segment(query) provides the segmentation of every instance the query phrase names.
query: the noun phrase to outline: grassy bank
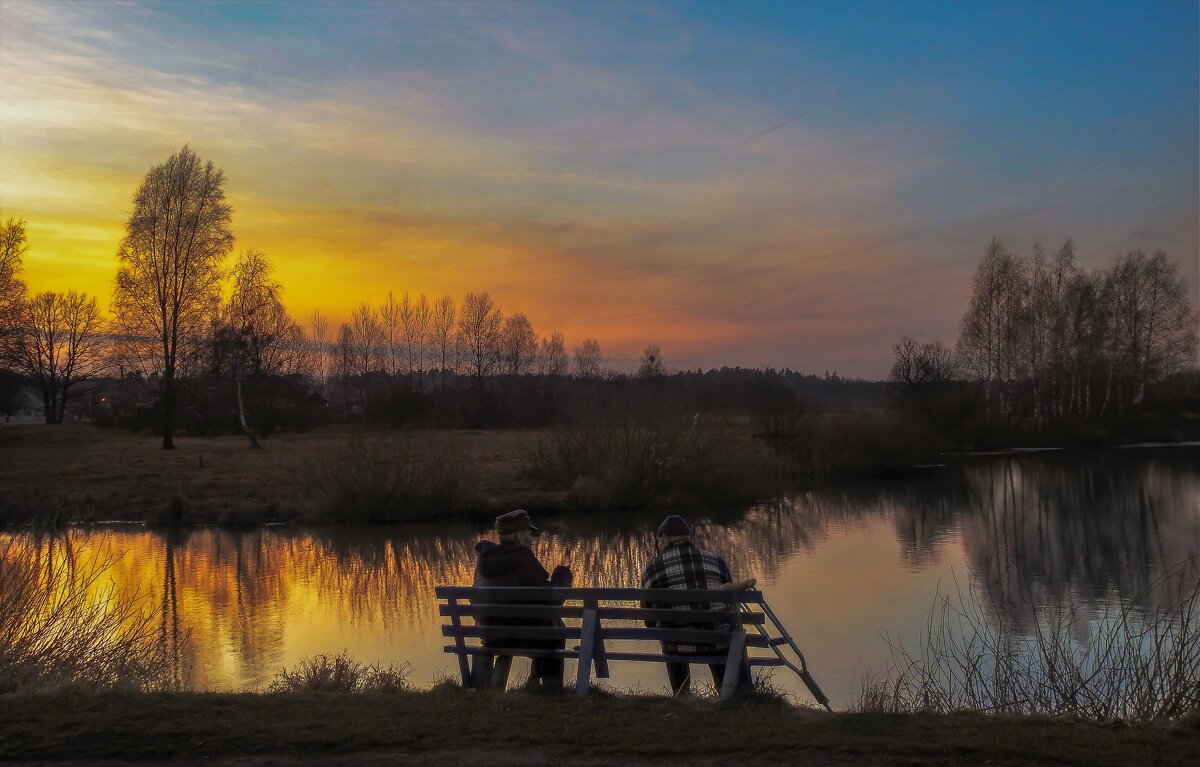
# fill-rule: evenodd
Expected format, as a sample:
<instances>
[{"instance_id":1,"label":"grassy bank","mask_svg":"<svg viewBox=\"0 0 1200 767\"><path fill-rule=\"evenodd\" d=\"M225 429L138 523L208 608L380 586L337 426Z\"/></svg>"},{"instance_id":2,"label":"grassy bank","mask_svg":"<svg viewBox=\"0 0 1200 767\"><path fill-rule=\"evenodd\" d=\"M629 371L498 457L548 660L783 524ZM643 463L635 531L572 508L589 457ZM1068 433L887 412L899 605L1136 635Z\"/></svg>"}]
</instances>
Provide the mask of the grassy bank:
<instances>
[{"instance_id":1,"label":"grassy bank","mask_svg":"<svg viewBox=\"0 0 1200 767\"><path fill-rule=\"evenodd\" d=\"M160 524L248 526L270 522L372 523L489 516L518 507L537 511L696 507L705 499L736 505L770 494L774 478L757 471L769 449L754 440L750 424L735 422L697 428L690 422L667 429L617 426L587 431L542 430L352 432L326 431L277 435L261 441L262 449L254 449L240 436L180 437L175 450L162 451L156 438L82 425L0 427L0 527L34 523L51 526L117 520Z\"/></svg>"},{"instance_id":2,"label":"grassy bank","mask_svg":"<svg viewBox=\"0 0 1200 767\"><path fill-rule=\"evenodd\" d=\"M252 450L243 436L179 437L176 450L163 451L155 438L83 425L0 427L0 490L0 524L20 524L34 517L52 524L121 520L240 525L279 521L315 521L333 488L321 484L349 449L368 456L381 450L416 458L447 473L469 466L469 477L464 478L472 497L458 511L483 515L520 506L536 509L557 506L565 493L538 488L525 477L525 468L542 434L530 431L450 431L373 433L361 434L327 431L280 435L262 441L263 450Z\"/></svg>"},{"instance_id":3,"label":"grassy bank","mask_svg":"<svg viewBox=\"0 0 1200 767\"><path fill-rule=\"evenodd\" d=\"M811 764L969 764L1190 765L1200 758L1200 721L1134 727L1043 719L953 715L826 714L779 704L719 703L709 700L675 701L644 696L593 696L583 701L518 693L479 695L448 687L424 692L385 694L148 694L64 692L0 696L0 760L108 759L141 760L229 758L270 755L300 759L330 759L340 755L469 764L558 763L588 755L598 763L727 763L748 757Z\"/></svg>"}]
</instances>

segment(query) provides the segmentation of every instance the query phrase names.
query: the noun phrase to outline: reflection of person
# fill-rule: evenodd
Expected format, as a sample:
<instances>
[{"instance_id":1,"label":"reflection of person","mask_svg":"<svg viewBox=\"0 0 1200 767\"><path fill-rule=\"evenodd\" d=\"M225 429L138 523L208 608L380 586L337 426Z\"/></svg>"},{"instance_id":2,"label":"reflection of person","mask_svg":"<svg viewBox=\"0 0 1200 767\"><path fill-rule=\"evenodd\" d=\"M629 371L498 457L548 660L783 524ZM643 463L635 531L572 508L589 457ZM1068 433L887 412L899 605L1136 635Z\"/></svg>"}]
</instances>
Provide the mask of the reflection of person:
<instances>
[{"instance_id":1,"label":"reflection of person","mask_svg":"<svg viewBox=\"0 0 1200 767\"><path fill-rule=\"evenodd\" d=\"M642 578L642 588L700 589L715 590L733 581L723 557L696 547L692 541L692 528L682 516L672 515L665 518L656 531L656 543L657 555L646 564ZM701 655L724 654L729 646L709 645L689 645L672 642L662 642L664 653L670 655ZM666 662L666 668L674 695L687 694L690 690L690 666L684 662ZM727 608L724 604L704 603L677 603L673 605L646 603L646 607L671 607L677 609L719 610ZM715 684L719 689L724 680L725 665L713 664L710 669ZM711 624L690 625L671 622L661 622L660 627L714 628ZM739 686L750 684L750 674L743 655Z\"/></svg>"},{"instance_id":2,"label":"reflection of person","mask_svg":"<svg viewBox=\"0 0 1200 767\"><path fill-rule=\"evenodd\" d=\"M476 587L569 587L574 580L570 569L563 565L556 566L552 577L548 574L531 549L534 538L542 532L532 525L528 512L519 509L496 517L495 526L498 544L486 539L478 542L475 547L477 555L474 582ZM534 658L531 665L530 686L541 686L548 689L561 688L563 683L563 658ZM554 639L540 641L495 639L485 641L486 646L496 648L540 648L563 649L566 640ZM561 626L561 622L546 618L481 618L480 625Z\"/></svg>"}]
</instances>

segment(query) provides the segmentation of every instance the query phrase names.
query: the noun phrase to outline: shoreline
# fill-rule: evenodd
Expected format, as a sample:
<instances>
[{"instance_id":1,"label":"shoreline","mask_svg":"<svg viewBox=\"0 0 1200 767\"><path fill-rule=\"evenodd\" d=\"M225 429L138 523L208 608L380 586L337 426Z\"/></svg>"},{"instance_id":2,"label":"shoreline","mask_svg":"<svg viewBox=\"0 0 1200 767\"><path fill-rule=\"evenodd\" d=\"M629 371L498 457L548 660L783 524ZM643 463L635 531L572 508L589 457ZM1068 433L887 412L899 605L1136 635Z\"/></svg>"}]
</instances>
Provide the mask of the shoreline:
<instances>
[{"instance_id":1,"label":"shoreline","mask_svg":"<svg viewBox=\"0 0 1200 767\"><path fill-rule=\"evenodd\" d=\"M0 480L0 530L141 527L152 529L251 529L270 526L315 526L460 523L486 526L495 515L518 507L546 517L595 516L614 513L653 515L683 510L717 516L796 493L864 480L889 481L942 471L959 462L1055 453L1133 452L1143 450L1196 449L1200 442L1152 443L1014 448L1005 450L951 452L882 470L837 474L822 478L777 480L779 489L756 493L753 486L731 489L729 498L701 498L683 489L667 491L627 510L589 504L574 495L575 488L557 487L533 472L534 456L547 445L552 433L545 430L359 432L323 431L275 435L259 450L251 450L240 435L182 438L178 450L162 451L153 438L78 424L60 426L9 428L0 439L0 454L8 471ZM452 507L431 496L414 515L399 507L393 519L323 515L314 499L313 473L330 454L348 446L374 445L374 450L395 451L403 459L435 467L451 454L455 463L441 479L465 487Z\"/></svg>"}]
</instances>

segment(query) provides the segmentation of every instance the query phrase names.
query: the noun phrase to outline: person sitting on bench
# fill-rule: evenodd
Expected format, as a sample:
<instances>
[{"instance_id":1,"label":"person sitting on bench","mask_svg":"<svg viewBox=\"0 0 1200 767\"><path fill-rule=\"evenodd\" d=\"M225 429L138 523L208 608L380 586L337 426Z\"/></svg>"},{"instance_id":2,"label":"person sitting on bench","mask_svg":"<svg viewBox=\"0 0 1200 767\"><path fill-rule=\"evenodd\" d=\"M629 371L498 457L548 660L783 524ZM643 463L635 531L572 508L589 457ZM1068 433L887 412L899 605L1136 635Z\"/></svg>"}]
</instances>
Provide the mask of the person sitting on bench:
<instances>
[{"instance_id":1,"label":"person sitting on bench","mask_svg":"<svg viewBox=\"0 0 1200 767\"><path fill-rule=\"evenodd\" d=\"M477 554L474 581L475 587L570 587L574 576L569 568L560 564L550 577L530 547L541 531L533 525L527 511L518 509L499 516L494 520L498 544L484 538L474 546ZM534 688L555 689L563 688L563 658L546 657L532 659L529 686ZM485 646L494 648L563 649L566 640L520 640L493 639L485 641ZM562 622L546 618L505 618L480 616L479 624L491 626L515 625L524 626L563 626Z\"/></svg>"},{"instance_id":2,"label":"person sitting on bench","mask_svg":"<svg viewBox=\"0 0 1200 767\"><path fill-rule=\"evenodd\" d=\"M731 574L723 558L711 552L700 549L692 543L692 527L682 516L672 515L664 519L656 531L656 555L646 564L642 577L642 588L655 588L716 590L732 582ZM690 665L684 662L668 661L666 667L673 694L677 696L690 694ZM728 653L728 646L706 645L689 645L663 641L663 652L669 655L715 655ZM714 603L684 603L658 605L644 602L643 607L670 607L678 609L711 610L729 609L727 605ZM710 669L716 687L720 689L724 680L725 668L724 664L711 664ZM751 680L749 667L744 656L738 682L739 687L749 685ZM711 625L690 625L661 622L657 625L663 628L715 628ZM653 622L647 620L647 626L654 626Z\"/></svg>"}]
</instances>

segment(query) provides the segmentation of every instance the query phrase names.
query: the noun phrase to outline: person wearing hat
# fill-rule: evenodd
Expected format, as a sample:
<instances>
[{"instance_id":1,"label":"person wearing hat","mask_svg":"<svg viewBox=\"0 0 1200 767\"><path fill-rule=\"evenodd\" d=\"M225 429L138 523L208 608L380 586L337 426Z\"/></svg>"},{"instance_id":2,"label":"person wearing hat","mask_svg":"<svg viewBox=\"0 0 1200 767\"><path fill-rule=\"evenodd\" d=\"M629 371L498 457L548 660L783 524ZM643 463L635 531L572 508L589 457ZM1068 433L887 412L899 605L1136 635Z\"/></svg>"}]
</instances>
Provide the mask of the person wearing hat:
<instances>
[{"instance_id":1,"label":"person wearing hat","mask_svg":"<svg viewBox=\"0 0 1200 767\"><path fill-rule=\"evenodd\" d=\"M698 589L715 590L733 581L725 560L717 554L698 548L692 542L692 526L680 515L672 515L665 518L656 530L656 555L645 566L642 577L642 588ZM683 662L666 662L667 672L674 696L685 695L690 692L690 664ZM707 645L690 645L663 641L663 653L670 655L709 655L727 652L727 646ZM724 605L697 605L682 603L657 605L648 603L644 607L669 607L677 609L725 609ZM715 685L719 690L724 680L725 665L715 664L709 666ZM751 678L744 655L742 672L739 678L739 686L749 684ZM664 623L657 624L664 627L686 627L682 624ZM713 628L709 625L689 626L689 628Z\"/></svg>"},{"instance_id":2,"label":"person wearing hat","mask_svg":"<svg viewBox=\"0 0 1200 767\"><path fill-rule=\"evenodd\" d=\"M573 572L564 565L558 565L550 576L530 547L542 531L534 526L527 511L518 509L499 516L495 520L496 543L485 538L475 545L476 557L474 585L478 587L570 587L573 581ZM531 663L530 686L548 689L561 689L563 684L563 658L534 658ZM566 640L525 641L513 645L513 640L491 640L484 643L489 647L552 648L563 649ZM480 618L481 625L500 625L549 626L560 625L550 619L522 618Z\"/></svg>"}]
</instances>

